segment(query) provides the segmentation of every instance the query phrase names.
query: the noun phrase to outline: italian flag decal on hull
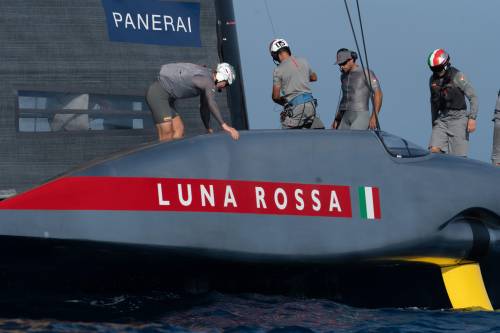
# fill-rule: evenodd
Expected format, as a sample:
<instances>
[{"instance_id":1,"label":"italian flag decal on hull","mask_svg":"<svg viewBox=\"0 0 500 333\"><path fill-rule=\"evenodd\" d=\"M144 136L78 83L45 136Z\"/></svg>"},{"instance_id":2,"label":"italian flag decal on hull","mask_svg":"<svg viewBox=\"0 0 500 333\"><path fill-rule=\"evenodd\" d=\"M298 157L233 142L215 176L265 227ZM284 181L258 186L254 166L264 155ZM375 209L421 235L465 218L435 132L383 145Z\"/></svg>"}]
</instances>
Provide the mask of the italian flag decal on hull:
<instances>
[{"instance_id":1,"label":"italian flag decal on hull","mask_svg":"<svg viewBox=\"0 0 500 333\"><path fill-rule=\"evenodd\" d=\"M359 196L360 214L362 219L381 219L381 212L379 190L377 187L359 187L358 190Z\"/></svg>"}]
</instances>

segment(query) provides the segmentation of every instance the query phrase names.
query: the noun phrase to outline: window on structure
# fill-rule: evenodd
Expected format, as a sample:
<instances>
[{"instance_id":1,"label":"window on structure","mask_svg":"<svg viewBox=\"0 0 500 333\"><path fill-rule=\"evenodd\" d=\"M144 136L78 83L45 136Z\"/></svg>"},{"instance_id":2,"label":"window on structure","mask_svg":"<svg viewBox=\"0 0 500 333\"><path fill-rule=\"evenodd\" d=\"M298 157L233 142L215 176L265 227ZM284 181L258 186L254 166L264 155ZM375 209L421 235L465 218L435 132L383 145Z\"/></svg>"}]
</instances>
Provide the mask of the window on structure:
<instances>
[{"instance_id":1,"label":"window on structure","mask_svg":"<svg viewBox=\"0 0 500 333\"><path fill-rule=\"evenodd\" d=\"M131 130L141 130L154 128L153 121L146 102L143 96L115 95L80 93L67 93L32 91L18 91L18 132L44 132L77 131Z\"/></svg>"},{"instance_id":2,"label":"window on structure","mask_svg":"<svg viewBox=\"0 0 500 333\"><path fill-rule=\"evenodd\" d=\"M429 151L411 142L404 139L388 133L384 132L377 132L378 136L382 142L388 152L393 156L399 158L409 158L420 157L428 155Z\"/></svg>"}]
</instances>

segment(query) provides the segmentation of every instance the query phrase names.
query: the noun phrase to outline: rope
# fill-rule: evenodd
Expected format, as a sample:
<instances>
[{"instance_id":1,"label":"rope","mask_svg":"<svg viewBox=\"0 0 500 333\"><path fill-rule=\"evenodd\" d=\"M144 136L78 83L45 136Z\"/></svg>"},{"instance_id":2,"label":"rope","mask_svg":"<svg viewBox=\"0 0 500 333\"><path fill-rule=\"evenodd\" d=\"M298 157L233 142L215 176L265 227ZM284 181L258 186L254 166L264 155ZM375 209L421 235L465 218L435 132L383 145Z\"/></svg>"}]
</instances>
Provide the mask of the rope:
<instances>
[{"instance_id":1,"label":"rope","mask_svg":"<svg viewBox=\"0 0 500 333\"><path fill-rule=\"evenodd\" d=\"M264 5L265 3L266 10L271 26L273 32L273 36L276 37L277 37L276 30L270 12L268 5L268 1L266 0L264 0Z\"/></svg>"},{"instance_id":2,"label":"rope","mask_svg":"<svg viewBox=\"0 0 500 333\"><path fill-rule=\"evenodd\" d=\"M362 53L361 53L356 33L354 27L349 8L346 0L344 2L349 21L351 29L354 39L356 47L365 79L366 82L368 82L369 88L372 95L372 102L373 104L374 93L372 84L371 79L371 74L368 65L368 59L362 23L360 8L358 0L356 0L357 5L358 17L360 24L363 45L365 58L367 63L368 77L367 76L364 64ZM378 118L378 114L374 111L376 120L377 130L380 130L380 126Z\"/></svg>"},{"instance_id":3,"label":"rope","mask_svg":"<svg viewBox=\"0 0 500 333\"><path fill-rule=\"evenodd\" d=\"M374 92L371 79L371 73L369 65L367 49L366 47L365 40L363 25L362 21L360 8L359 4L359 0L356 0L358 15L360 26L362 38L364 53L367 67L369 84L370 86L370 91L374 94ZM380 126L377 112L374 112L375 114L377 130L380 130ZM372 101L373 103L374 101L374 96L373 94Z\"/></svg>"}]
</instances>

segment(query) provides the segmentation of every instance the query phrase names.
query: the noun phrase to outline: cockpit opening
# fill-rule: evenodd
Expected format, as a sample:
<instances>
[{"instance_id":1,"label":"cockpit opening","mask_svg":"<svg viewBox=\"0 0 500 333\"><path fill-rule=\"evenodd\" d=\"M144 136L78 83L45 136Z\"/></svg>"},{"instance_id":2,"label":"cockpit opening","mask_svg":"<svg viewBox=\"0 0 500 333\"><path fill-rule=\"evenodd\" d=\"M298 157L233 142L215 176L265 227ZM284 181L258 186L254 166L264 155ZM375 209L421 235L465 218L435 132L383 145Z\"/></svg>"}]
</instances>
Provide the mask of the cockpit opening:
<instances>
[{"instance_id":1,"label":"cockpit opening","mask_svg":"<svg viewBox=\"0 0 500 333\"><path fill-rule=\"evenodd\" d=\"M429 155L429 151L407 140L391 134L381 131L376 131L377 135L380 140L384 146L387 152L392 156L398 158L412 158L421 157Z\"/></svg>"}]
</instances>

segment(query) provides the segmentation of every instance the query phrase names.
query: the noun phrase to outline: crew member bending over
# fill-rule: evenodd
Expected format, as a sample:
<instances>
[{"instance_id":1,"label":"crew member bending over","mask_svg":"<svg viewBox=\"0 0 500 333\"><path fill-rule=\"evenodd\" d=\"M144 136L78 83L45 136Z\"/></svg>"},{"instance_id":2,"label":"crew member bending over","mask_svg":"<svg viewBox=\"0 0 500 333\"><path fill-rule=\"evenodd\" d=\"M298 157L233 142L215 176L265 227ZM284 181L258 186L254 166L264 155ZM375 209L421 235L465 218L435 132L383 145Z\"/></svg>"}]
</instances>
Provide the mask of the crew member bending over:
<instances>
[{"instance_id":1,"label":"crew member bending over","mask_svg":"<svg viewBox=\"0 0 500 333\"><path fill-rule=\"evenodd\" d=\"M170 63L162 66L156 81L150 85L146 97L149 106L152 112L153 117L158 133L159 141L168 141L182 138L184 135L184 125L182 120L175 107L175 100L200 96L200 114L208 133L214 132L210 127L210 114L212 114L223 129L236 141L239 137L239 132L235 129L225 123L215 100L215 93L216 89L220 91L232 83L235 79L235 72L233 67L225 62L218 65L216 70L212 70L203 66L189 63Z\"/></svg>"}]
</instances>

